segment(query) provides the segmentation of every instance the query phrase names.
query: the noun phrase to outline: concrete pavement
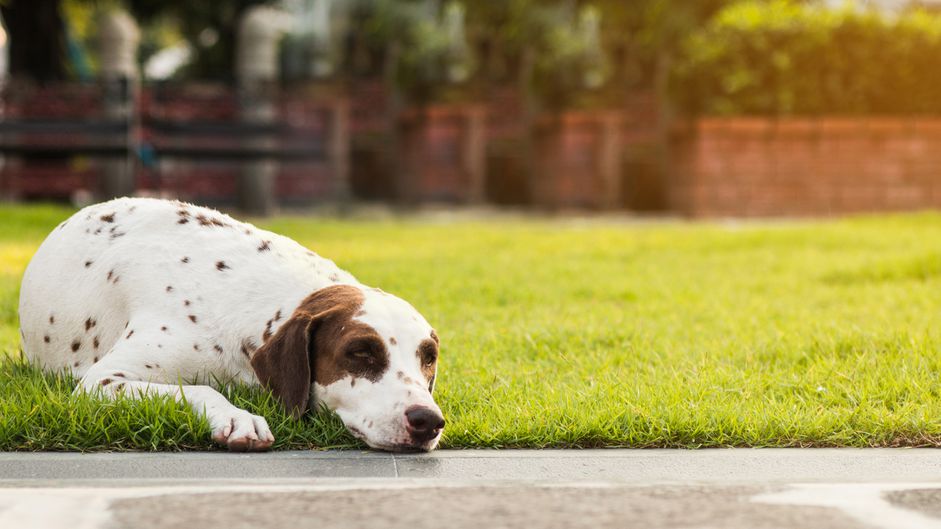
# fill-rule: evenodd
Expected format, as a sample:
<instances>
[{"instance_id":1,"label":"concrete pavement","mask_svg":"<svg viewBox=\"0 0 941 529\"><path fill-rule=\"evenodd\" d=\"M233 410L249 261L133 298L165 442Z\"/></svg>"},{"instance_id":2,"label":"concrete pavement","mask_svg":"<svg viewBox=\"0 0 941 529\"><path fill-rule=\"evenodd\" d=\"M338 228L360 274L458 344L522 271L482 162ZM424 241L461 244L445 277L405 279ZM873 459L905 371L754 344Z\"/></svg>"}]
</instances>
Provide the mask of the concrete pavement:
<instances>
[{"instance_id":1,"label":"concrete pavement","mask_svg":"<svg viewBox=\"0 0 941 529\"><path fill-rule=\"evenodd\" d=\"M425 455L395 455L372 452L283 452L263 454L181 453L74 454L70 453L0 453L0 527L91 529L126 527L152 528L221 525L225 527L410 527L517 527L749 527L941 528L941 451L929 449L759 449L749 450L440 451Z\"/></svg>"}]
</instances>

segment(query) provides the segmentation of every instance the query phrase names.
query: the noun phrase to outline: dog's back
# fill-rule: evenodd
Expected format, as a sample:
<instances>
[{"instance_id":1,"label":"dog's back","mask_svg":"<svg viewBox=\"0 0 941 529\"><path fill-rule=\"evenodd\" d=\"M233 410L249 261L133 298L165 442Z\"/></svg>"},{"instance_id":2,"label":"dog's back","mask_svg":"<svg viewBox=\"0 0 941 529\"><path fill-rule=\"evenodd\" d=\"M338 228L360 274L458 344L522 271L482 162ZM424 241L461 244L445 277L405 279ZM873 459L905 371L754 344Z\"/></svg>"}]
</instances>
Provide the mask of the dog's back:
<instances>
[{"instance_id":1,"label":"dog's back","mask_svg":"<svg viewBox=\"0 0 941 529\"><path fill-rule=\"evenodd\" d=\"M242 362L237 352L247 344L260 344L278 316L287 316L297 302L310 292L338 282L356 283L352 276L289 239L233 219L214 210L177 202L152 199L123 198L85 208L64 222L47 237L28 266L23 279L19 308L24 352L30 360L48 369L71 369L78 377L107 354L117 341L132 333L144 333L157 339L164 334L178 342L184 337L193 355L193 371L205 370L207 358L215 362ZM228 372L243 372L242 366L233 366ZM231 329L242 329L243 335L233 335Z\"/></svg>"}]
</instances>

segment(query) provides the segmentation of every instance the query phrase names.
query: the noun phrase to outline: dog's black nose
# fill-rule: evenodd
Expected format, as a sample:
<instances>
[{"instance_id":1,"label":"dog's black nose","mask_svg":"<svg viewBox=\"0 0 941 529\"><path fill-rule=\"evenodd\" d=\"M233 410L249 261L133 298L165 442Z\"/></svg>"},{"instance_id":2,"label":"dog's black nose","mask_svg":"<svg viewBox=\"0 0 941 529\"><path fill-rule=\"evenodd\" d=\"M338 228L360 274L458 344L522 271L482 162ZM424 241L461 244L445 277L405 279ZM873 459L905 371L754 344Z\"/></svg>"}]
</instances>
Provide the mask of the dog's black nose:
<instances>
[{"instance_id":1,"label":"dog's black nose","mask_svg":"<svg viewBox=\"0 0 941 529\"><path fill-rule=\"evenodd\" d=\"M410 432L415 439L422 440L427 440L436 436L445 425L445 420L440 412L428 407L415 405L407 409L405 413Z\"/></svg>"}]
</instances>

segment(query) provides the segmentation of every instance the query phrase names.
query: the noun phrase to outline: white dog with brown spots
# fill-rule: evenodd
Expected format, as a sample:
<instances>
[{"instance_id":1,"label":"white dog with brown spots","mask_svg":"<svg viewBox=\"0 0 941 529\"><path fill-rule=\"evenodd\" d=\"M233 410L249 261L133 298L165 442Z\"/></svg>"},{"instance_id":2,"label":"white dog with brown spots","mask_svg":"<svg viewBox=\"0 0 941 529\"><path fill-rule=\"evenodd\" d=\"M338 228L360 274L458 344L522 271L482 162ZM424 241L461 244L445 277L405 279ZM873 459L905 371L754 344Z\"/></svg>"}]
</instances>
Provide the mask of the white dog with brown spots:
<instances>
[{"instance_id":1,"label":"white dog with brown spots","mask_svg":"<svg viewBox=\"0 0 941 529\"><path fill-rule=\"evenodd\" d=\"M437 365L438 338L429 324L408 302L357 282L352 275L290 239L235 220L216 211L180 202L137 198L123 198L85 208L57 227L45 240L30 263L23 278L19 309L24 352L31 361L50 371L70 370L81 381L78 390L97 391L107 396L171 395L208 417L214 439L234 450L265 450L275 441L266 420L234 406L208 383L216 380L265 385L297 418L310 407L322 405L338 414L349 431L372 447L392 451L434 449L445 422L432 396ZM189 380L202 385L179 385Z\"/></svg>"}]
</instances>

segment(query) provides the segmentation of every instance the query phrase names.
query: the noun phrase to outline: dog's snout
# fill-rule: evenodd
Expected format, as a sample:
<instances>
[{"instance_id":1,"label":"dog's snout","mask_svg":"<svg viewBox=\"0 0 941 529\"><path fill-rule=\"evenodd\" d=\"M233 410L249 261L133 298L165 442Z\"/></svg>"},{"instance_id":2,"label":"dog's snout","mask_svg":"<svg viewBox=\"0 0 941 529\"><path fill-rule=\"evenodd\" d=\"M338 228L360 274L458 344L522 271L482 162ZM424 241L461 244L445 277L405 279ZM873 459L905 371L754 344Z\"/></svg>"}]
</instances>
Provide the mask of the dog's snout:
<instances>
[{"instance_id":1,"label":"dog's snout","mask_svg":"<svg viewBox=\"0 0 941 529\"><path fill-rule=\"evenodd\" d=\"M438 434L445 427L445 420L441 413L438 411L426 406L412 406L405 411L405 415L408 423L409 429L413 436L431 438Z\"/></svg>"}]
</instances>

